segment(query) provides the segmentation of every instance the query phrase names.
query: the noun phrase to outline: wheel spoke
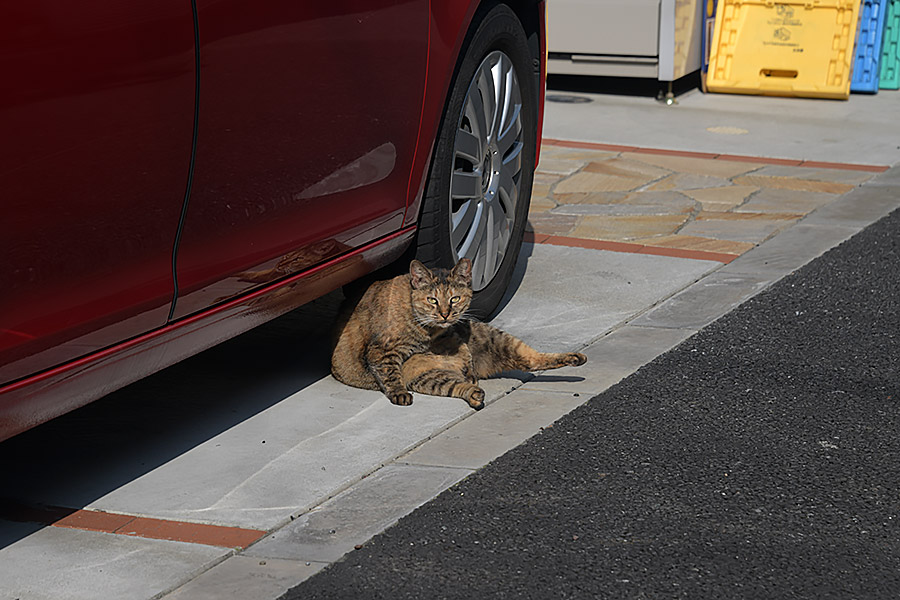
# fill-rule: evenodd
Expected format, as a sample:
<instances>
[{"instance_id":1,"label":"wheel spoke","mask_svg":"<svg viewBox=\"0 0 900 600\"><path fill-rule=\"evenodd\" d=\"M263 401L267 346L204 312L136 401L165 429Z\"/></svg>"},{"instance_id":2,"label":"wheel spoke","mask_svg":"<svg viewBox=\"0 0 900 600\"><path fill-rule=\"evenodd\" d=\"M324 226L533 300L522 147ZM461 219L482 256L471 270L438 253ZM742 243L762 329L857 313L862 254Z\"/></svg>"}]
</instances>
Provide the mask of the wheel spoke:
<instances>
[{"instance_id":1,"label":"wheel spoke","mask_svg":"<svg viewBox=\"0 0 900 600\"><path fill-rule=\"evenodd\" d=\"M462 129L458 129L455 144L455 152L456 156L461 157L475 165L480 165L483 159L482 143L480 138L474 134Z\"/></svg>"},{"instance_id":2,"label":"wheel spoke","mask_svg":"<svg viewBox=\"0 0 900 600\"><path fill-rule=\"evenodd\" d=\"M477 288L485 286L486 282L485 248L483 247L478 248L478 252L471 258L473 262L472 272L473 286Z\"/></svg>"},{"instance_id":3,"label":"wheel spoke","mask_svg":"<svg viewBox=\"0 0 900 600\"><path fill-rule=\"evenodd\" d=\"M497 93L493 71L489 67L485 66L481 70L479 78L478 90L480 91L483 104L485 127L484 134L487 140L492 139L496 131L497 109L498 105L497 100Z\"/></svg>"},{"instance_id":4,"label":"wheel spoke","mask_svg":"<svg viewBox=\"0 0 900 600\"><path fill-rule=\"evenodd\" d=\"M481 211L480 203L475 198L464 203L458 212L454 213L451 217L452 221L451 228L451 243L454 249L458 250L469 232L475 219L479 216Z\"/></svg>"},{"instance_id":5,"label":"wheel spoke","mask_svg":"<svg viewBox=\"0 0 900 600\"><path fill-rule=\"evenodd\" d=\"M466 101L464 114L473 129L472 133L480 140L480 144L483 144L487 138L489 133L489 124L487 111L478 86L470 90Z\"/></svg>"},{"instance_id":6,"label":"wheel spoke","mask_svg":"<svg viewBox=\"0 0 900 600\"><path fill-rule=\"evenodd\" d=\"M490 127L491 139L496 139L499 135L507 107L506 98L508 94L508 89L506 73L504 67L504 61L501 54L500 60L490 69L491 77L490 79L493 85L493 100L494 108Z\"/></svg>"},{"instance_id":7,"label":"wheel spoke","mask_svg":"<svg viewBox=\"0 0 900 600\"><path fill-rule=\"evenodd\" d=\"M501 155L505 157L510 148L517 142L521 132L521 121L519 118L522 106L521 104L515 104L512 113L512 121L505 129L501 131L497 139L498 149Z\"/></svg>"},{"instance_id":8,"label":"wheel spoke","mask_svg":"<svg viewBox=\"0 0 900 600\"><path fill-rule=\"evenodd\" d=\"M451 198L456 199L469 199L481 197L481 175L477 172L467 172L458 170L453 172L451 179Z\"/></svg>"},{"instance_id":9,"label":"wheel spoke","mask_svg":"<svg viewBox=\"0 0 900 600\"><path fill-rule=\"evenodd\" d=\"M511 172L513 174L518 174L521 170L521 153L523 146L522 142L516 142L511 148L509 152L503 158L502 170Z\"/></svg>"},{"instance_id":10,"label":"wheel spoke","mask_svg":"<svg viewBox=\"0 0 900 600\"><path fill-rule=\"evenodd\" d=\"M502 211L498 222L497 208L499 203L495 202L489 204L486 222L486 233L484 247L484 273L494 273L496 270L497 245L500 241L496 235L498 223L502 223Z\"/></svg>"},{"instance_id":11,"label":"wheel spoke","mask_svg":"<svg viewBox=\"0 0 900 600\"><path fill-rule=\"evenodd\" d=\"M498 62L499 76L502 82L501 92L498 96L498 103L500 107L498 110L499 119L497 124L496 137L499 138L503 131L508 129L508 125L513 117L514 99L515 91L515 75L511 63L504 57Z\"/></svg>"},{"instance_id":12,"label":"wheel spoke","mask_svg":"<svg viewBox=\"0 0 900 600\"><path fill-rule=\"evenodd\" d=\"M487 231L487 216L484 214L483 203L479 203L479 209L473 224L465 240L459 249L458 254L461 259L464 256L471 258L478 252L484 248Z\"/></svg>"},{"instance_id":13,"label":"wheel spoke","mask_svg":"<svg viewBox=\"0 0 900 600\"><path fill-rule=\"evenodd\" d=\"M517 178L509 169L503 169L501 172L498 191L498 195L503 203L504 207L508 215L514 215L516 206L518 201L518 187Z\"/></svg>"},{"instance_id":14,"label":"wheel spoke","mask_svg":"<svg viewBox=\"0 0 900 600\"><path fill-rule=\"evenodd\" d=\"M506 250L511 231L512 213L507 212L504 205L499 200L492 205L494 216L494 230L493 234L496 241L495 251L497 268L502 260Z\"/></svg>"}]
</instances>

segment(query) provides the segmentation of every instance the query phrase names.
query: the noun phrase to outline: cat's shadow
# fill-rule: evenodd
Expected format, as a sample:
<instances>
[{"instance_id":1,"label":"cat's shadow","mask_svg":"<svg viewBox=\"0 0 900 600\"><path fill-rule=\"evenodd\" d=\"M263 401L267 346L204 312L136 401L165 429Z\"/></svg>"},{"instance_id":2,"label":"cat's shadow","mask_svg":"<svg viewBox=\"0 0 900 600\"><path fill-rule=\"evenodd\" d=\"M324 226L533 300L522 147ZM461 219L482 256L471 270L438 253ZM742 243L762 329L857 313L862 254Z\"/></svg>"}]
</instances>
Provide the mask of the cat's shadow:
<instances>
[{"instance_id":1,"label":"cat's shadow","mask_svg":"<svg viewBox=\"0 0 900 600\"><path fill-rule=\"evenodd\" d=\"M553 375L542 373L537 374L521 371L505 371L488 379L516 379L524 383L575 383L582 382L586 379L580 376L558 375Z\"/></svg>"}]
</instances>

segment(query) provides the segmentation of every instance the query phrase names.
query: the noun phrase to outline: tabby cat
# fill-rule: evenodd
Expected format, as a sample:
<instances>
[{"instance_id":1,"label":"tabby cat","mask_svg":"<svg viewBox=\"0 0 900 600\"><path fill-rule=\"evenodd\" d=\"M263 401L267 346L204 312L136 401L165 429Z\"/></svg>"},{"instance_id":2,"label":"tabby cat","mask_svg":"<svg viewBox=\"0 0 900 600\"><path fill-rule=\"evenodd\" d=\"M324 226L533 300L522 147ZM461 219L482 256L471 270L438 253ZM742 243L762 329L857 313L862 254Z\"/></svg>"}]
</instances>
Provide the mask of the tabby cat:
<instances>
[{"instance_id":1,"label":"tabby cat","mask_svg":"<svg viewBox=\"0 0 900 600\"><path fill-rule=\"evenodd\" d=\"M412 404L410 391L465 399L476 410L482 408L485 394L477 384L478 380L506 371L543 370L584 364L587 358L581 353L539 353L520 340L485 323L471 321L464 316L472 298L472 262L463 258L451 270L441 269L430 270L418 260L412 260L409 273L372 284L352 310L347 310L339 323L331 364L334 377L345 384L360 388L380 390L396 405Z\"/></svg>"}]
</instances>

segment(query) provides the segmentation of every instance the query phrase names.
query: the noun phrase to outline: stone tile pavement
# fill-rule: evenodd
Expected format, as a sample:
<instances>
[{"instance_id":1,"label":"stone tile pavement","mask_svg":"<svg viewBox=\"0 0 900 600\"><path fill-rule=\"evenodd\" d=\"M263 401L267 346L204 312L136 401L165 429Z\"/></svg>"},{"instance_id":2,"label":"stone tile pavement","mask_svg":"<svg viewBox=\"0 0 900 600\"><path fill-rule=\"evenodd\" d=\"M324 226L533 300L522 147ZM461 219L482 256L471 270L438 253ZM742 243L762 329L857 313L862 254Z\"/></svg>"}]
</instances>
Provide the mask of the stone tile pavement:
<instances>
[{"instance_id":1,"label":"stone tile pavement","mask_svg":"<svg viewBox=\"0 0 900 600\"><path fill-rule=\"evenodd\" d=\"M648 248L719 253L721 262L728 262L801 220L810 213L829 204L888 168L878 166L796 161L624 147L545 139L534 185L528 229L538 242L545 236L635 244Z\"/></svg>"}]
</instances>

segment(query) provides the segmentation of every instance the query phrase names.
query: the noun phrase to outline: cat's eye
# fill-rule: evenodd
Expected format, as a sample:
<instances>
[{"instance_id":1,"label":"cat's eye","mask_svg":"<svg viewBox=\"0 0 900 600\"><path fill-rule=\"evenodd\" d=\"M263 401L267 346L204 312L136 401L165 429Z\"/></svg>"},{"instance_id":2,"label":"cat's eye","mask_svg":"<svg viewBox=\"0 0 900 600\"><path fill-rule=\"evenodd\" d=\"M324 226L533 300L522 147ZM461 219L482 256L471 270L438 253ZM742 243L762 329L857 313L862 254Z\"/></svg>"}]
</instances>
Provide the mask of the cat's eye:
<instances>
[{"instance_id":1,"label":"cat's eye","mask_svg":"<svg viewBox=\"0 0 900 600\"><path fill-rule=\"evenodd\" d=\"M428 296L427 301L432 304L437 305L438 303L437 299L433 297L429 297Z\"/></svg>"},{"instance_id":2,"label":"cat's eye","mask_svg":"<svg viewBox=\"0 0 900 600\"><path fill-rule=\"evenodd\" d=\"M457 303L462 299L458 296L455 296L450 299L450 303L453 304Z\"/></svg>"}]
</instances>

